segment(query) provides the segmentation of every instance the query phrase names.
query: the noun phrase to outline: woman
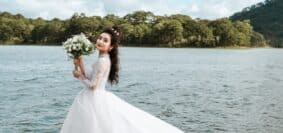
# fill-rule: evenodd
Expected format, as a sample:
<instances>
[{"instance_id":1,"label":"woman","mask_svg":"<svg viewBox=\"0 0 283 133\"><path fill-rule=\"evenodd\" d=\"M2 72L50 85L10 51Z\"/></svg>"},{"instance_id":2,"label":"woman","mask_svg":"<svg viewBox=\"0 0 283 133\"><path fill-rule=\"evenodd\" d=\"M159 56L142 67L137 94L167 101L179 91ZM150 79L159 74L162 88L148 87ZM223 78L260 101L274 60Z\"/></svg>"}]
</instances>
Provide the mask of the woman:
<instances>
[{"instance_id":1,"label":"woman","mask_svg":"<svg viewBox=\"0 0 283 133\"><path fill-rule=\"evenodd\" d=\"M112 84L117 84L119 77L119 67L118 46L120 33L117 27L115 27L105 29L98 38L95 45L99 52L99 56L92 68L92 72L85 72L82 59L80 58L74 60L75 68L77 68L73 71L74 77L78 78L86 87L79 92L70 108L66 118L61 129L60 133L183 133L183 131L140 109L128 103L105 89L105 86L108 80Z\"/></svg>"}]
</instances>

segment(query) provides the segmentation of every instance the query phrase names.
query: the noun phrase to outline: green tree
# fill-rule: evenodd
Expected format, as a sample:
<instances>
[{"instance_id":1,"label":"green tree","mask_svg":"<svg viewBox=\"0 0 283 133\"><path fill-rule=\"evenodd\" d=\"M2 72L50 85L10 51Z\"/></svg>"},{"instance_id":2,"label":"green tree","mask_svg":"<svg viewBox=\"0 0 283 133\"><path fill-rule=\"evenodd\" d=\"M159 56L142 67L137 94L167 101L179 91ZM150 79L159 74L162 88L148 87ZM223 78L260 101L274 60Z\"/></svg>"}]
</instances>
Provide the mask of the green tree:
<instances>
[{"instance_id":1,"label":"green tree","mask_svg":"<svg viewBox=\"0 0 283 133\"><path fill-rule=\"evenodd\" d=\"M95 16L87 16L83 13L80 14L76 13L70 18L66 20L61 20L57 18L50 20L45 20L41 18L32 19L30 18L26 18L20 14L16 14L14 15L7 12L0 12L0 42L5 43L25 43L29 42L38 43L55 43L59 45L69 37L74 34L85 33L91 40L95 41L97 35L106 27L117 25L122 29L122 44L144 46L184 47L206 47L229 46L263 46L266 42L263 36L258 33L253 31L253 28L249 22L245 20L241 21L232 21L226 18L212 20L193 19L189 16L180 14L176 14L168 16L155 15L151 12L141 11L137 11L128 14L123 17L116 16L113 14L106 15L105 17ZM280 26L280 23L272 23L271 25L270 34ZM275 42L279 47L282 43L279 39ZM279 32L279 36L283 36L283 32ZM268 1L269 5L272 1Z\"/></svg>"},{"instance_id":2,"label":"green tree","mask_svg":"<svg viewBox=\"0 0 283 133\"><path fill-rule=\"evenodd\" d=\"M128 15L124 16L124 19L134 25L149 23L153 23L155 21L155 17L153 13L151 12L141 11L137 11L131 14L126 14Z\"/></svg>"},{"instance_id":3,"label":"green tree","mask_svg":"<svg viewBox=\"0 0 283 133\"><path fill-rule=\"evenodd\" d=\"M1 37L0 37L3 42L9 41L17 43L23 42L27 42L28 39L31 31L32 30L30 25L27 20L20 18L22 17L12 17L7 13L5 13L1 15L0 16L4 16L6 16L2 18L2 17L0 19L0 26L1 34L0 32Z\"/></svg>"},{"instance_id":4,"label":"green tree","mask_svg":"<svg viewBox=\"0 0 283 133\"><path fill-rule=\"evenodd\" d=\"M98 20L94 17L87 17L83 14L81 14L75 13L71 18L71 19L67 21L66 26L66 32L68 36L75 34L85 33L88 36L94 36L98 34L99 32L100 21Z\"/></svg>"},{"instance_id":5,"label":"green tree","mask_svg":"<svg viewBox=\"0 0 283 133\"><path fill-rule=\"evenodd\" d=\"M242 46L250 46L250 41L252 33L252 27L249 22L248 20L244 21L238 21L234 22L234 26L236 29L237 30L235 34L237 34L237 45Z\"/></svg>"},{"instance_id":6,"label":"green tree","mask_svg":"<svg viewBox=\"0 0 283 133\"><path fill-rule=\"evenodd\" d=\"M264 36L261 34L256 32L252 32L251 41L251 46L254 47L259 47L266 46L266 42Z\"/></svg>"},{"instance_id":7,"label":"green tree","mask_svg":"<svg viewBox=\"0 0 283 133\"><path fill-rule=\"evenodd\" d=\"M133 25L132 25L129 23L124 23L120 25L122 32L123 30L122 36L122 40L121 38L122 43L128 43L126 44L130 43L134 35L134 30L135 30Z\"/></svg>"},{"instance_id":8,"label":"green tree","mask_svg":"<svg viewBox=\"0 0 283 133\"><path fill-rule=\"evenodd\" d=\"M216 42L216 46L236 46L237 44L237 37L236 30L233 25L233 24L229 19L225 18L221 19L220 19L212 21L209 23L209 27L212 29L214 37L215 37Z\"/></svg>"},{"instance_id":9,"label":"green tree","mask_svg":"<svg viewBox=\"0 0 283 133\"><path fill-rule=\"evenodd\" d=\"M144 24L139 24L134 26L134 30L133 34L134 40L136 40L138 41L134 43L136 43L140 44L140 45L144 43L142 42L144 37L148 34L150 33L150 29L148 25Z\"/></svg>"},{"instance_id":10,"label":"green tree","mask_svg":"<svg viewBox=\"0 0 283 133\"><path fill-rule=\"evenodd\" d=\"M187 44L186 46L193 47L191 46L198 47L215 47L214 39L212 31L207 25L201 22L198 22L194 20L188 20L185 25L184 28L184 36L186 40Z\"/></svg>"},{"instance_id":11,"label":"green tree","mask_svg":"<svg viewBox=\"0 0 283 133\"><path fill-rule=\"evenodd\" d=\"M1 19L0 22L0 32L1 30L0 35L0 42L5 42L9 40L11 40L9 39L13 36L11 36L13 33L13 31L11 27L6 23L1 22Z\"/></svg>"},{"instance_id":12,"label":"green tree","mask_svg":"<svg viewBox=\"0 0 283 133\"><path fill-rule=\"evenodd\" d=\"M171 19L168 19L160 21L153 26L153 31L155 34L155 36L159 36L158 39L158 43L163 44L165 44L162 46L176 47L180 47L180 42L183 37L183 29L182 25L179 21Z\"/></svg>"},{"instance_id":13,"label":"green tree","mask_svg":"<svg viewBox=\"0 0 283 133\"><path fill-rule=\"evenodd\" d=\"M235 21L240 20L238 21L250 20L251 25L253 26L253 30L264 35L265 38L267 39L271 46L276 47L283 47L283 18L282 9L283 11L283 1L281 0L266 0L263 2L261 2L253 5L244 9L240 12L236 13L229 18L233 21Z\"/></svg>"}]
</instances>

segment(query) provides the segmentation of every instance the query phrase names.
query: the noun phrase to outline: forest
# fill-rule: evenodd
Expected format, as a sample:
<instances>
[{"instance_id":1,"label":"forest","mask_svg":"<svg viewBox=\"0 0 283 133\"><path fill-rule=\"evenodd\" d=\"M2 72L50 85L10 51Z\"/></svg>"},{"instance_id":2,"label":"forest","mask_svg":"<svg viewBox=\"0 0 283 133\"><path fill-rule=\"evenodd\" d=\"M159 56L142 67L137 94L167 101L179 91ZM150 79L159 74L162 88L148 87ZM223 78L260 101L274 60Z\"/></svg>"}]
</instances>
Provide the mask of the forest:
<instances>
[{"instance_id":1,"label":"forest","mask_svg":"<svg viewBox=\"0 0 283 133\"><path fill-rule=\"evenodd\" d=\"M254 30L261 33L266 37L267 43L271 45L273 47L283 47L283 1L281 0L266 0L263 2L261 2L251 6L244 9L240 12L236 13L229 18L233 21L250 20L251 25L253 25Z\"/></svg>"},{"instance_id":2,"label":"forest","mask_svg":"<svg viewBox=\"0 0 283 133\"><path fill-rule=\"evenodd\" d=\"M118 25L122 32L121 45L126 46L164 47L195 47L202 48L225 47L263 47L268 45L264 36L260 33L253 30L250 20L231 20L228 18L222 18L214 20L194 19L187 15L177 14L160 16L148 11L136 11L120 17L113 14L109 14L105 16L87 16L83 13L74 13L70 18L63 20L56 18L50 20L46 20L42 18L27 18L20 14L12 14L8 12L0 12L0 43L8 45L13 44L25 45L29 44L48 45L61 45L63 41L75 34L84 33L92 41L94 41L97 35L106 27L114 25Z\"/></svg>"}]
</instances>

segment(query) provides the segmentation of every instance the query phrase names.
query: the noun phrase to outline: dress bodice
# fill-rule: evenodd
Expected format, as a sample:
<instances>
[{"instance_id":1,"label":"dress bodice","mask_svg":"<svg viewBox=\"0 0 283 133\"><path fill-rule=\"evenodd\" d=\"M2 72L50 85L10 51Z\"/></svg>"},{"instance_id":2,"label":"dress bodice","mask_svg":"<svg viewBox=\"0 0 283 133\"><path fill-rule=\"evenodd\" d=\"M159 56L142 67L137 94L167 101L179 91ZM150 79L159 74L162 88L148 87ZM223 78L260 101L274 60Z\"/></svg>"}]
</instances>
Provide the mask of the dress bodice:
<instances>
[{"instance_id":1,"label":"dress bodice","mask_svg":"<svg viewBox=\"0 0 283 133\"><path fill-rule=\"evenodd\" d=\"M99 90L103 89L104 91L107 82L110 70L110 67L111 63L109 54L100 54L97 60L92 66L92 70L90 71L85 71L86 75L86 78L83 78L83 76L80 76L79 79L87 88L92 89Z\"/></svg>"}]
</instances>

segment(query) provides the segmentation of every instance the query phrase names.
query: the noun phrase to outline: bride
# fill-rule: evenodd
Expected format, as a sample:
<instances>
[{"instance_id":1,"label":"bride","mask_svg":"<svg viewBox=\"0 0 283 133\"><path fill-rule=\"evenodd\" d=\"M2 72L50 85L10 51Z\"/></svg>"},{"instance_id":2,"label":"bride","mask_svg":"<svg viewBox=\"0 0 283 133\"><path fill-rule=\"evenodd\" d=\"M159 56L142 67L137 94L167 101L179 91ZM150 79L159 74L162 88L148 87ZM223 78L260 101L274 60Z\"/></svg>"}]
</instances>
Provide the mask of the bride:
<instances>
[{"instance_id":1,"label":"bride","mask_svg":"<svg viewBox=\"0 0 283 133\"><path fill-rule=\"evenodd\" d=\"M173 125L172 125L126 102L111 92L107 91L105 87L106 83L117 84L119 76L119 67L118 46L120 33L118 28L116 26L105 29L96 40L96 47L99 52L98 59L92 66L92 72L85 71L81 57L74 59L75 69L72 74L86 86L78 93L71 106L61 128L60 133L185 133Z\"/></svg>"}]
</instances>

